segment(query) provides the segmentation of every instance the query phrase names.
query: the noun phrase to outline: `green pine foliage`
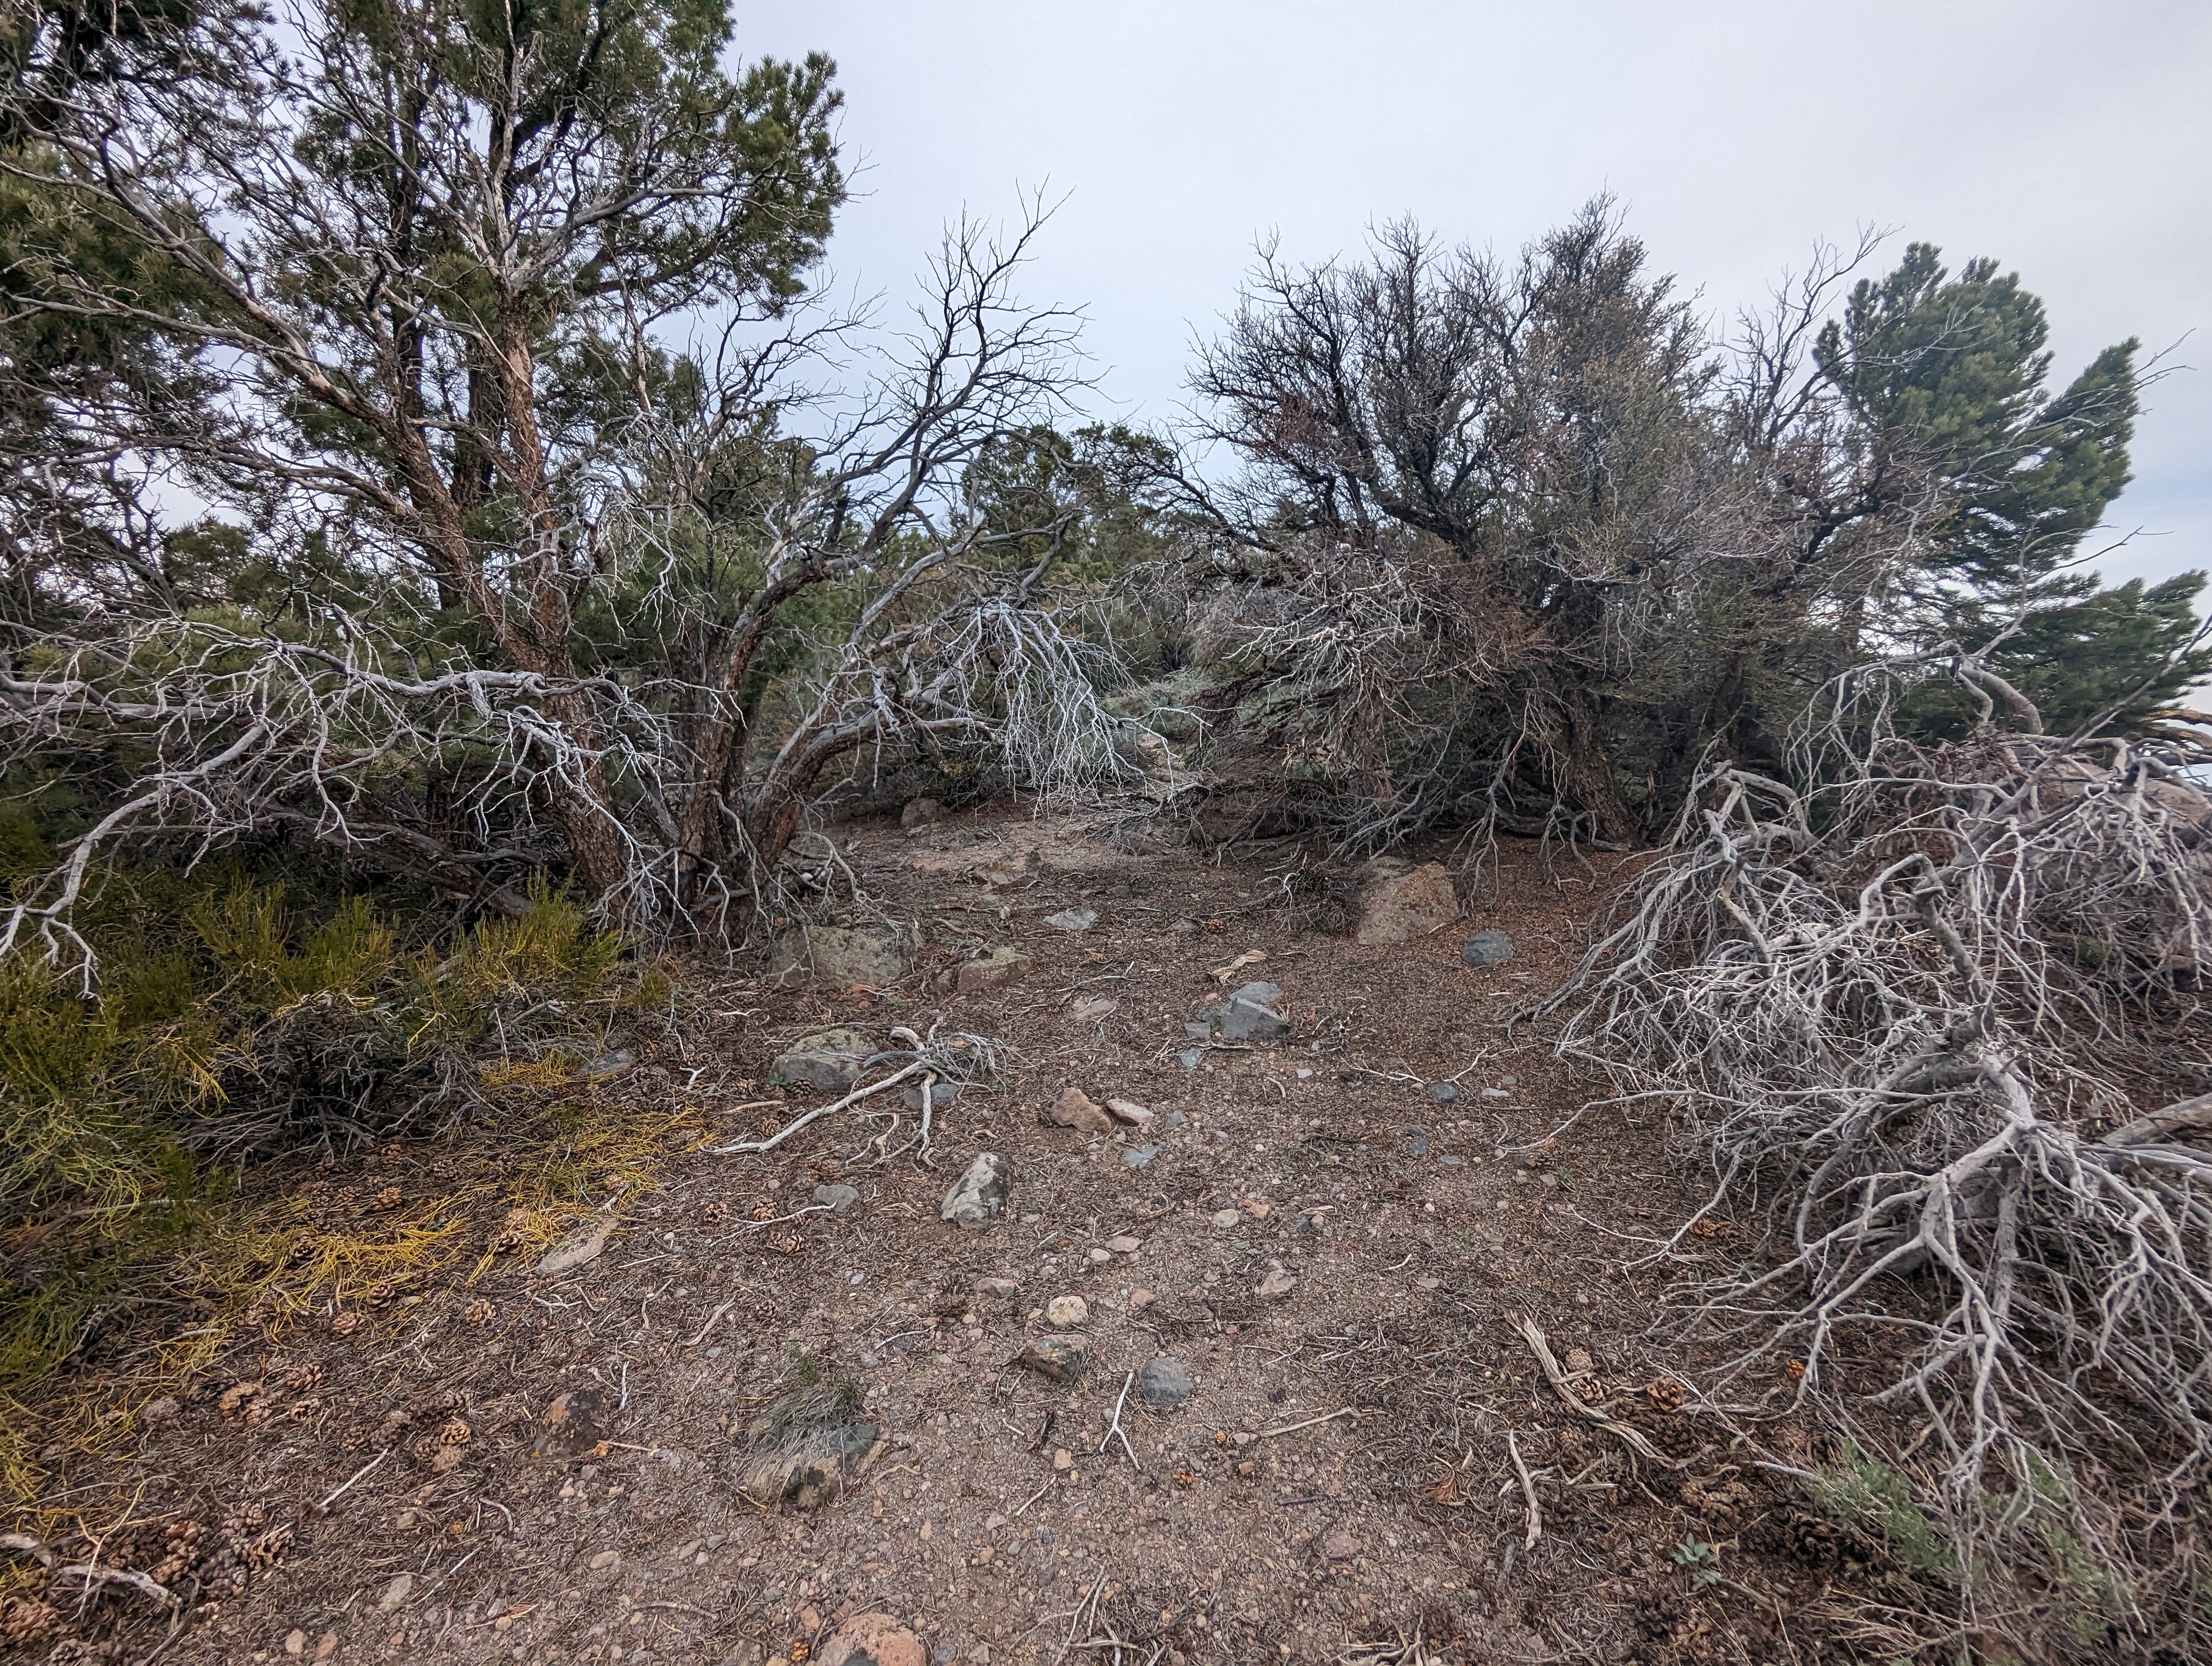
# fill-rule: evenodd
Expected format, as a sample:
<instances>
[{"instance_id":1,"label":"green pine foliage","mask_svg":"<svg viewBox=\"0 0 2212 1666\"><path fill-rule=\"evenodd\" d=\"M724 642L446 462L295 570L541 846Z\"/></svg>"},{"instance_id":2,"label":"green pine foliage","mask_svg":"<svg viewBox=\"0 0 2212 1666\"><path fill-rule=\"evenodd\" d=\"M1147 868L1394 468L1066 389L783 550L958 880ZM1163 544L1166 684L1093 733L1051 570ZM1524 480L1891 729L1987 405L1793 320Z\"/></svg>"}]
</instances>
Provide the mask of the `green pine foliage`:
<instances>
[{"instance_id":1,"label":"green pine foliage","mask_svg":"<svg viewBox=\"0 0 2212 1666\"><path fill-rule=\"evenodd\" d=\"M2138 410L2137 340L2108 346L2060 393L2049 393L2048 320L2041 301L1984 258L1950 275L1934 245L1913 243L1895 271L1856 286L1841 319L1825 327L1815 357L1856 420L1874 499L1923 521L1922 565L1900 575L1899 634L1916 647L1948 641L1971 650L1998 640L1993 666L2040 708L2046 728L2063 733L2098 719L2136 724L2212 670L2212 654L2193 644L2203 573L2106 588L2081 567L2087 544L2130 477L2129 449ZM1972 710L1948 684L1929 684L1913 714L1923 733L1956 736L1971 726Z\"/></svg>"}]
</instances>

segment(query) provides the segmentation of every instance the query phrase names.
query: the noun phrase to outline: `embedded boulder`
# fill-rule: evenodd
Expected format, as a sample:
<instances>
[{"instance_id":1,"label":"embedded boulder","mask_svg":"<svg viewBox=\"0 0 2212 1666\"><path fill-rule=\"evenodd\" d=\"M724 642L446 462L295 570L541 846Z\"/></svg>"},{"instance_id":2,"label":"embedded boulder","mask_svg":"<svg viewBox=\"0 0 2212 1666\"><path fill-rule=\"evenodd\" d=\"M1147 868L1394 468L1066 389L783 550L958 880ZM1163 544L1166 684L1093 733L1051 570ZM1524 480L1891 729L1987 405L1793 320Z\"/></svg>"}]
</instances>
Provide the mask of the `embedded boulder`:
<instances>
[{"instance_id":1,"label":"embedded boulder","mask_svg":"<svg viewBox=\"0 0 2212 1666\"><path fill-rule=\"evenodd\" d=\"M956 976L956 990L961 994L981 993L998 988L1013 982L1025 972L1030 963L1030 958L1009 945L1001 945L981 957L961 965Z\"/></svg>"},{"instance_id":2,"label":"embedded boulder","mask_svg":"<svg viewBox=\"0 0 2212 1666\"><path fill-rule=\"evenodd\" d=\"M773 1076L788 1084L810 1086L823 1092L845 1093L857 1085L862 1067L872 1050L863 1036L849 1028L836 1028L801 1037L774 1061Z\"/></svg>"},{"instance_id":3,"label":"embedded boulder","mask_svg":"<svg viewBox=\"0 0 2212 1666\"><path fill-rule=\"evenodd\" d=\"M916 952L915 933L886 923L848 927L815 927L780 935L774 946L772 978L780 985L788 987L811 981L841 985L877 985L895 981L912 967Z\"/></svg>"},{"instance_id":4,"label":"embedded boulder","mask_svg":"<svg viewBox=\"0 0 2212 1666\"><path fill-rule=\"evenodd\" d=\"M1446 927L1460 917L1460 903L1449 870L1435 861L1417 866L1399 857L1378 857L1366 864L1360 873L1357 904L1356 941L1363 945L1394 945Z\"/></svg>"}]
</instances>

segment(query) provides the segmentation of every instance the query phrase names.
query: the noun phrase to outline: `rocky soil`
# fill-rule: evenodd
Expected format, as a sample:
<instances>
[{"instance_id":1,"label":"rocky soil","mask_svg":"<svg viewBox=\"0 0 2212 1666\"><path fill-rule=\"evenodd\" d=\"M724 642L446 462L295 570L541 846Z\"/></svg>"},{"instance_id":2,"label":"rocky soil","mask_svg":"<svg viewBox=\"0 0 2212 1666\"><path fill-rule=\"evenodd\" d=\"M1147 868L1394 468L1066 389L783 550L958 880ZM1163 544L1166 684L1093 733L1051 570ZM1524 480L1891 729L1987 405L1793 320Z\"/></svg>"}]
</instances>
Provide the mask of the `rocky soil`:
<instances>
[{"instance_id":1,"label":"rocky soil","mask_svg":"<svg viewBox=\"0 0 2212 1666\"><path fill-rule=\"evenodd\" d=\"M1003 810L838 829L891 928L856 920L815 949L788 937L762 978L695 971L691 1012L605 1090L699 1106L709 1135L648 1194L617 1195L550 1256L493 1256L488 1273L412 1303L256 1335L101 1458L71 1461L54 1482L106 1566L146 1572L185 1601L175 1626L139 1590L112 1583L68 1625L64 1656L174 1661L928 1663L1811 1659L1838 1647L1821 1615L1880 1570L1767 1467L1817 1453L1790 1414L1786 1372L1735 1386L1729 1419L1701 1408L1694 1370L1650 1333L1666 1269L1629 1271L1692 1196L1652 1113L1583 1108L1587 1093L1511 1014L1560 978L1614 876L1515 848L1463 911L1418 852L1333 902L1287 879L1293 849L1223 859L1132 840L1106 815L1035 820ZM917 1076L814 1122L769 1152L723 1154L894 1070L930 1034L988 1038L1000 1067L933 1102L924 1148ZM368 1199L442 1158L430 1144L369 1152L326 1177L337 1200Z\"/></svg>"}]
</instances>

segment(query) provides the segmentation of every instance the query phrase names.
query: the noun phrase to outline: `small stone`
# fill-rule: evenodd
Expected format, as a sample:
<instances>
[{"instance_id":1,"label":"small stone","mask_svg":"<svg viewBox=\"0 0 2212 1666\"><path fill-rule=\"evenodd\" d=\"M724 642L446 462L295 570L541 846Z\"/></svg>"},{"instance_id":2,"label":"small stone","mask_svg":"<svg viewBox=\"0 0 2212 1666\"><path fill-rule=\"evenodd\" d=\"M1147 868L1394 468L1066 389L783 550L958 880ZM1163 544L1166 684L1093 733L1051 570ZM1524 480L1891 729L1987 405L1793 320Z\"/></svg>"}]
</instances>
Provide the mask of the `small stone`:
<instances>
[{"instance_id":1,"label":"small stone","mask_svg":"<svg viewBox=\"0 0 2212 1666\"><path fill-rule=\"evenodd\" d=\"M1404 1129L1401 1138L1407 1154L1417 1158L1426 1157L1429 1153L1429 1139L1426 1128L1416 1127Z\"/></svg>"},{"instance_id":2,"label":"small stone","mask_svg":"<svg viewBox=\"0 0 2212 1666\"><path fill-rule=\"evenodd\" d=\"M1207 1009L1203 1020L1185 1026L1192 1037L1203 1040L1253 1041L1277 1039L1290 1033L1291 1025L1280 1009L1284 994L1277 985L1257 981L1234 990L1221 1006Z\"/></svg>"},{"instance_id":3,"label":"small stone","mask_svg":"<svg viewBox=\"0 0 2212 1666\"><path fill-rule=\"evenodd\" d=\"M1132 1308L1140 1310L1153 1305L1158 1300L1156 1294L1150 1290L1139 1287L1130 1291L1129 1300Z\"/></svg>"},{"instance_id":4,"label":"small stone","mask_svg":"<svg viewBox=\"0 0 2212 1666\"><path fill-rule=\"evenodd\" d=\"M1053 1104L1038 1113L1041 1125L1062 1127L1085 1132L1100 1133L1109 1131L1115 1124L1109 1114L1073 1085L1064 1090Z\"/></svg>"},{"instance_id":5,"label":"small stone","mask_svg":"<svg viewBox=\"0 0 2212 1666\"><path fill-rule=\"evenodd\" d=\"M1014 1363L1036 1371L1055 1383L1071 1383L1082 1376L1087 1365L1087 1353L1080 1341L1073 1337L1050 1335L1032 1339Z\"/></svg>"},{"instance_id":6,"label":"small stone","mask_svg":"<svg viewBox=\"0 0 2212 1666\"><path fill-rule=\"evenodd\" d=\"M1159 1148L1156 1145L1127 1148L1122 1152L1122 1161L1125 1165L1133 1168L1142 1168L1149 1164L1158 1154Z\"/></svg>"},{"instance_id":7,"label":"small stone","mask_svg":"<svg viewBox=\"0 0 2212 1666\"><path fill-rule=\"evenodd\" d=\"M1456 1085L1448 1080L1430 1085L1427 1090L1429 1096L1433 1102L1440 1105L1455 1104L1460 1097Z\"/></svg>"},{"instance_id":8,"label":"small stone","mask_svg":"<svg viewBox=\"0 0 2212 1666\"><path fill-rule=\"evenodd\" d=\"M1153 1119L1153 1112L1145 1106L1123 1098L1109 1098L1106 1103L1106 1109L1115 1119L1141 1128L1148 1127Z\"/></svg>"},{"instance_id":9,"label":"small stone","mask_svg":"<svg viewBox=\"0 0 2212 1666\"><path fill-rule=\"evenodd\" d=\"M929 1085L929 1107L933 1113L943 1110L957 1102L962 1096L964 1085L956 1082L938 1081ZM909 1110L919 1112L924 1108L922 1086L918 1084L905 1088L902 1093L902 1101Z\"/></svg>"},{"instance_id":10,"label":"small stone","mask_svg":"<svg viewBox=\"0 0 2212 1666\"><path fill-rule=\"evenodd\" d=\"M1232 1207L1221 1210L1212 1216L1212 1223L1217 1229L1226 1230L1233 1228L1241 1223L1244 1217L1241 1211Z\"/></svg>"},{"instance_id":11,"label":"small stone","mask_svg":"<svg viewBox=\"0 0 2212 1666\"><path fill-rule=\"evenodd\" d=\"M1265 1219L1271 1213L1273 1206L1263 1199L1254 1197L1244 1201L1243 1207L1246 1213L1257 1219Z\"/></svg>"},{"instance_id":12,"label":"small stone","mask_svg":"<svg viewBox=\"0 0 2212 1666\"><path fill-rule=\"evenodd\" d=\"M775 1060L771 1075L788 1084L808 1086L823 1092L844 1093L857 1085L861 1067L872 1050L862 1035L848 1028L836 1028L801 1037Z\"/></svg>"},{"instance_id":13,"label":"small stone","mask_svg":"<svg viewBox=\"0 0 2212 1666\"><path fill-rule=\"evenodd\" d=\"M1097 915L1095 910L1088 908L1078 907L1063 910L1045 917L1045 923L1072 933L1086 932L1097 922Z\"/></svg>"},{"instance_id":14,"label":"small stone","mask_svg":"<svg viewBox=\"0 0 2212 1666\"><path fill-rule=\"evenodd\" d=\"M841 1183L827 1183L817 1186L811 1195L813 1203L827 1207L833 1214L842 1213L858 1201L860 1195L855 1188Z\"/></svg>"},{"instance_id":15,"label":"small stone","mask_svg":"<svg viewBox=\"0 0 2212 1666\"><path fill-rule=\"evenodd\" d=\"M1204 1049L1194 1048L1182 1050L1177 1055L1178 1061L1188 1073L1196 1071L1204 1057Z\"/></svg>"},{"instance_id":16,"label":"small stone","mask_svg":"<svg viewBox=\"0 0 2212 1666\"><path fill-rule=\"evenodd\" d=\"M590 1558L587 1565L591 1571L604 1571L615 1566L620 1560L619 1553L611 1549L597 1552Z\"/></svg>"},{"instance_id":17,"label":"small stone","mask_svg":"<svg viewBox=\"0 0 2212 1666\"><path fill-rule=\"evenodd\" d=\"M1114 1252L1102 1246L1095 1246L1087 1252L1087 1259L1093 1265L1103 1265L1111 1262Z\"/></svg>"},{"instance_id":18,"label":"small stone","mask_svg":"<svg viewBox=\"0 0 2212 1666\"><path fill-rule=\"evenodd\" d=\"M1057 1328L1065 1329L1084 1324L1089 1319L1088 1302L1080 1295L1065 1294L1052 1298L1047 1305L1046 1315L1048 1322Z\"/></svg>"},{"instance_id":19,"label":"small stone","mask_svg":"<svg viewBox=\"0 0 2212 1666\"><path fill-rule=\"evenodd\" d=\"M1101 995L1088 995L1078 999L1071 1005L1071 1016L1079 1022L1088 1022L1100 1019L1110 1015L1118 1009L1120 1003L1117 998Z\"/></svg>"},{"instance_id":20,"label":"small stone","mask_svg":"<svg viewBox=\"0 0 2212 1666\"><path fill-rule=\"evenodd\" d=\"M616 1076L629 1069L635 1062L635 1053L629 1049L617 1049L584 1067L582 1073L586 1079L597 1080Z\"/></svg>"},{"instance_id":21,"label":"small stone","mask_svg":"<svg viewBox=\"0 0 2212 1666\"><path fill-rule=\"evenodd\" d=\"M871 1611L855 1614L841 1623L815 1658L817 1666L929 1666L928 1654L915 1633L886 1613Z\"/></svg>"},{"instance_id":22,"label":"small stone","mask_svg":"<svg viewBox=\"0 0 2212 1666\"><path fill-rule=\"evenodd\" d=\"M1188 1127L1189 1120L1187 1114L1178 1110L1168 1111L1163 1120L1163 1126L1170 1131L1179 1131Z\"/></svg>"},{"instance_id":23,"label":"small stone","mask_svg":"<svg viewBox=\"0 0 2212 1666\"><path fill-rule=\"evenodd\" d=\"M1054 1450L1052 1458L1052 1466L1055 1471L1065 1472L1072 1469L1073 1463L1072 1454L1065 1448Z\"/></svg>"},{"instance_id":24,"label":"small stone","mask_svg":"<svg viewBox=\"0 0 2212 1666\"><path fill-rule=\"evenodd\" d=\"M962 994L980 993L999 988L1012 983L1025 972L1030 963L1030 958L1009 945L1002 945L959 967L956 977L956 990Z\"/></svg>"},{"instance_id":25,"label":"small stone","mask_svg":"<svg viewBox=\"0 0 2212 1666\"><path fill-rule=\"evenodd\" d=\"M1012 1170L1006 1158L1000 1153L987 1152L980 1154L948 1192L940 1210L941 1218L963 1228L978 1229L988 1226L1005 1208Z\"/></svg>"},{"instance_id":26,"label":"small stone","mask_svg":"<svg viewBox=\"0 0 2212 1666\"><path fill-rule=\"evenodd\" d=\"M1509 934L1496 931L1486 931L1478 933L1463 944L1461 953L1463 963L1472 968L1484 968L1510 961L1513 958L1514 945Z\"/></svg>"},{"instance_id":27,"label":"small stone","mask_svg":"<svg viewBox=\"0 0 2212 1666\"><path fill-rule=\"evenodd\" d=\"M412 1572L402 1572L391 1581L378 1602L379 1611L387 1615L395 1613L406 1602L413 1590L414 1579Z\"/></svg>"},{"instance_id":28,"label":"small stone","mask_svg":"<svg viewBox=\"0 0 2212 1666\"><path fill-rule=\"evenodd\" d=\"M1019 1286L1013 1280L1000 1277L991 1277L978 1280L974 1287L975 1293L985 1299L1004 1303L1012 1303L1019 1298Z\"/></svg>"},{"instance_id":29,"label":"small stone","mask_svg":"<svg viewBox=\"0 0 2212 1666\"><path fill-rule=\"evenodd\" d=\"M1131 887L1127 884L1116 884L1109 888L1108 896L1114 898L1127 898L1132 895Z\"/></svg>"},{"instance_id":30,"label":"small stone","mask_svg":"<svg viewBox=\"0 0 2212 1666\"><path fill-rule=\"evenodd\" d=\"M1128 1235L1117 1235L1106 1240L1103 1247L1114 1253L1122 1255L1133 1255L1142 1248L1142 1241Z\"/></svg>"},{"instance_id":31,"label":"small stone","mask_svg":"<svg viewBox=\"0 0 2212 1666\"><path fill-rule=\"evenodd\" d=\"M1257 1287L1257 1292L1261 1298L1276 1298L1288 1295L1297 1286L1297 1277L1278 1264L1272 1264L1269 1271Z\"/></svg>"},{"instance_id":32,"label":"small stone","mask_svg":"<svg viewBox=\"0 0 2212 1666\"><path fill-rule=\"evenodd\" d=\"M307 1639L304 1630L295 1627L283 1639L283 1649L287 1655L297 1657L304 1653Z\"/></svg>"},{"instance_id":33,"label":"small stone","mask_svg":"<svg viewBox=\"0 0 2212 1666\"><path fill-rule=\"evenodd\" d=\"M1340 1527L1332 1530L1323 1537L1321 1547L1324 1556L1332 1561L1346 1561L1354 1559L1358 1552L1358 1541L1347 1529Z\"/></svg>"},{"instance_id":34,"label":"small stone","mask_svg":"<svg viewBox=\"0 0 2212 1666\"><path fill-rule=\"evenodd\" d=\"M1509 1098L1512 1096L1506 1090L1491 1087L1484 1087L1480 1091L1481 1097L1486 1099L1501 1100Z\"/></svg>"},{"instance_id":35,"label":"small stone","mask_svg":"<svg viewBox=\"0 0 2212 1666\"><path fill-rule=\"evenodd\" d=\"M1182 1360L1171 1356L1164 1356L1148 1362L1138 1373L1137 1388L1144 1404L1156 1410L1170 1410L1182 1404L1194 1390L1194 1383L1188 1368Z\"/></svg>"}]
</instances>

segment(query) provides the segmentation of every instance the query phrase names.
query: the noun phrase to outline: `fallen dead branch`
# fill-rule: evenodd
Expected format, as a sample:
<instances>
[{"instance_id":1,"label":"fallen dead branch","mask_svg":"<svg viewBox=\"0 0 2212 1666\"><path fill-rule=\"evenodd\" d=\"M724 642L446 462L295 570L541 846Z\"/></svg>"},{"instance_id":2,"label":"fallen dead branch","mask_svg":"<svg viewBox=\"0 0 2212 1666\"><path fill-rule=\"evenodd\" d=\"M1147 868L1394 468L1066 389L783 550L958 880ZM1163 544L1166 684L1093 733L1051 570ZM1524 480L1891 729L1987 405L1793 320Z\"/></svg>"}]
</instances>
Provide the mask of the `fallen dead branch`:
<instances>
[{"instance_id":1,"label":"fallen dead branch","mask_svg":"<svg viewBox=\"0 0 2212 1666\"><path fill-rule=\"evenodd\" d=\"M1514 1432L1508 1430L1507 1434L1508 1450L1526 1503L1528 1517L1523 1550L1533 1550L1540 1540L1542 1534L1541 1512L1534 1482L1519 1450Z\"/></svg>"},{"instance_id":2,"label":"fallen dead branch","mask_svg":"<svg viewBox=\"0 0 2212 1666\"><path fill-rule=\"evenodd\" d=\"M1524 1315L1518 1320L1519 1331L1559 1398L1575 1415L1621 1441L1639 1456L1663 1468L1680 1470L1687 1467L1686 1462L1662 1455L1641 1432L1607 1415L1601 1408L1586 1402L1575 1392L1571 1377L1553 1353L1546 1334Z\"/></svg>"},{"instance_id":3,"label":"fallen dead branch","mask_svg":"<svg viewBox=\"0 0 2212 1666\"><path fill-rule=\"evenodd\" d=\"M906 1030L897 1033L912 1044L906 1049L874 1055L866 1063L871 1066L902 1057L908 1061L890 1074L799 1116L770 1137L706 1149L705 1155L758 1154L775 1150L803 1129L836 1113L875 1096L915 1076L922 1076L930 1087L925 1091L921 1146L927 1152L931 1102L936 1083L964 1085L981 1077L996 1073L1000 1044L986 1037L960 1032L939 1038L933 1026L927 1038Z\"/></svg>"},{"instance_id":4,"label":"fallen dead branch","mask_svg":"<svg viewBox=\"0 0 2212 1666\"><path fill-rule=\"evenodd\" d=\"M1357 1418L1358 1414L1354 1408L1347 1406L1328 1414L1296 1423L1257 1432L1253 1437L1255 1440L1280 1436L1321 1425L1345 1417Z\"/></svg>"},{"instance_id":5,"label":"fallen dead branch","mask_svg":"<svg viewBox=\"0 0 2212 1666\"><path fill-rule=\"evenodd\" d=\"M25 1534L0 1534L0 1549L29 1556L48 1570L53 1581L71 1580L87 1595L110 1586L123 1586L167 1608L181 1608L181 1598L143 1572L91 1563L64 1564L56 1553L40 1541Z\"/></svg>"}]
</instances>

